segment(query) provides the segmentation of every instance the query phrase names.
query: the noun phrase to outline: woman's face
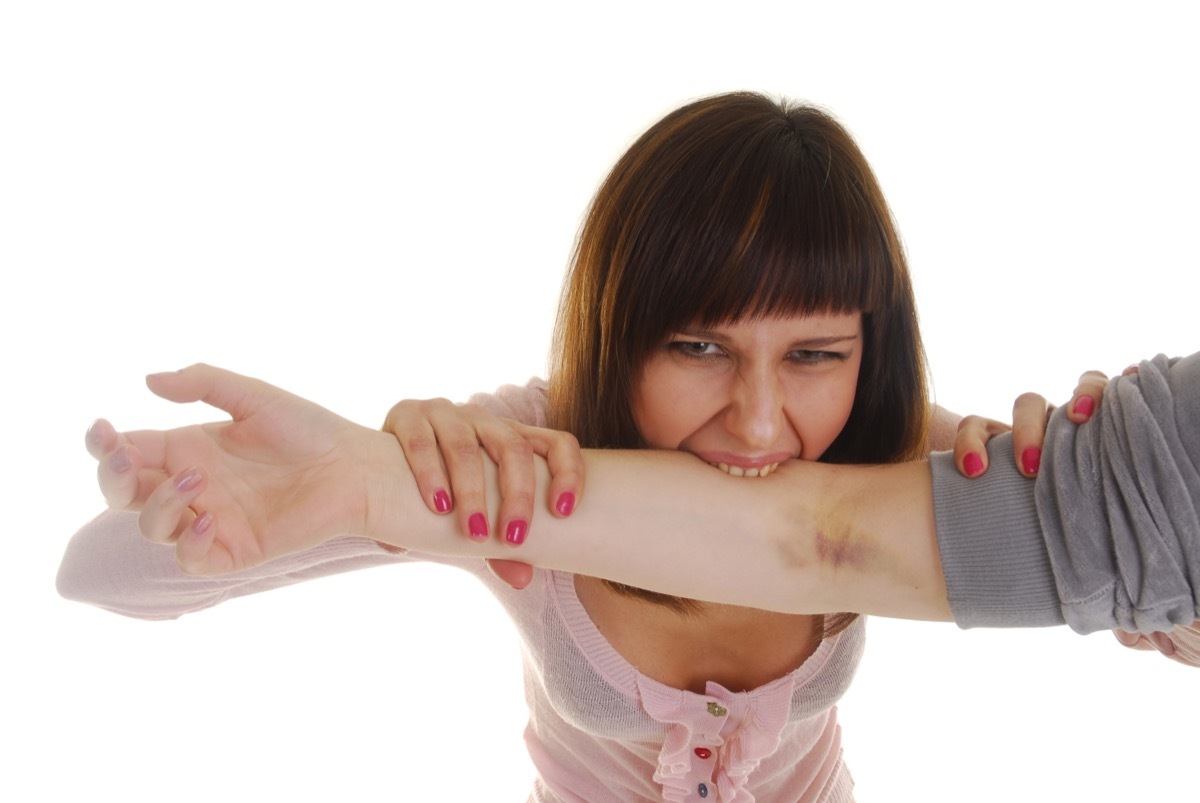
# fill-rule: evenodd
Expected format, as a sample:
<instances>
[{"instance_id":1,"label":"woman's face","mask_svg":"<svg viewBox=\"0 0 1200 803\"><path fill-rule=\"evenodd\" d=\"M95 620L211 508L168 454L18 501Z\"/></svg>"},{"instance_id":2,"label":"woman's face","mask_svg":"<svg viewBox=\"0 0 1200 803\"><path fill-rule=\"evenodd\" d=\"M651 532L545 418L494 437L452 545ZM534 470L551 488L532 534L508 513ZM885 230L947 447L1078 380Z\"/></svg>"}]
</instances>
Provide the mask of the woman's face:
<instances>
[{"instance_id":1,"label":"woman's face","mask_svg":"<svg viewBox=\"0 0 1200 803\"><path fill-rule=\"evenodd\" d=\"M711 328L693 327L672 334L646 361L633 393L633 412L640 434L651 448L683 449L730 473L754 476L765 474L787 459L817 460L840 433L852 410L863 346L861 313L747 319Z\"/></svg>"}]
</instances>

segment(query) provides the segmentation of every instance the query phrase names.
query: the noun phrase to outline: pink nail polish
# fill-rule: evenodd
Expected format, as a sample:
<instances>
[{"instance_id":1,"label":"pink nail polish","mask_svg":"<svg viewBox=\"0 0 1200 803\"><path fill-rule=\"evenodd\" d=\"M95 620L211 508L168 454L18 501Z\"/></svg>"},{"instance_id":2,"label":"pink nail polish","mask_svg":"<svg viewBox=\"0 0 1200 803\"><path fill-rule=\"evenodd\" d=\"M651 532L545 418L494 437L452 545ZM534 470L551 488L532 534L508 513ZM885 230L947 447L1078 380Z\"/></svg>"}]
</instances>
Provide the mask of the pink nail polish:
<instances>
[{"instance_id":1,"label":"pink nail polish","mask_svg":"<svg viewBox=\"0 0 1200 803\"><path fill-rule=\"evenodd\" d=\"M1074 414L1090 418L1094 411L1095 404L1093 399L1089 396L1081 396L1076 402L1074 408Z\"/></svg>"},{"instance_id":2,"label":"pink nail polish","mask_svg":"<svg viewBox=\"0 0 1200 803\"><path fill-rule=\"evenodd\" d=\"M213 521L213 517L211 513L205 512L194 521L191 529L195 534L200 535L204 534L210 527Z\"/></svg>"},{"instance_id":3,"label":"pink nail polish","mask_svg":"<svg viewBox=\"0 0 1200 803\"><path fill-rule=\"evenodd\" d=\"M519 546L524 542L527 532L527 522L518 519L510 522L506 530L506 540L510 545Z\"/></svg>"},{"instance_id":4,"label":"pink nail polish","mask_svg":"<svg viewBox=\"0 0 1200 803\"><path fill-rule=\"evenodd\" d=\"M109 460L109 467L112 472L119 474L128 471L131 466L131 462L127 449L122 449L111 456Z\"/></svg>"},{"instance_id":5,"label":"pink nail polish","mask_svg":"<svg viewBox=\"0 0 1200 803\"><path fill-rule=\"evenodd\" d=\"M574 494L568 491L563 493L559 496L555 506L558 513L563 516L568 516L573 511L575 504L575 498Z\"/></svg>"},{"instance_id":6,"label":"pink nail polish","mask_svg":"<svg viewBox=\"0 0 1200 803\"><path fill-rule=\"evenodd\" d=\"M975 477L982 473L984 469L982 458L976 453L973 452L966 455L963 461L963 467L968 477Z\"/></svg>"},{"instance_id":7,"label":"pink nail polish","mask_svg":"<svg viewBox=\"0 0 1200 803\"><path fill-rule=\"evenodd\" d=\"M451 503L450 498L445 490L439 489L433 497L435 508L439 513L447 513L451 508Z\"/></svg>"},{"instance_id":8,"label":"pink nail polish","mask_svg":"<svg viewBox=\"0 0 1200 803\"><path fill-rule=\"evenodd\" d=\"M187 492L192 490L201 482L201 474L199 470L195 468L190 468L176 478L175 485L178 491L183 492Z\"/></svg>"},{"instance_id":9,"label":"pink nail polish","mask_svg":"<svg viewBox=\"0 0 1200 803\"><path fill-rule=\"evenodd\" d=\"M1036 475L1040 467L1041 450L1036 447L1030 447L1023 451L1021 458L1022 466L1025 473L1029 475Z\"/></svg>"},{"instance_id":10,"label":"pink nail polish","mask_svg":"<svg viewBox=\"0 0 1200 803\"><path fill-rule=\"evenodd\" d=\"M477 539L486 539L488 536L488 526L486 517L481 513L476 512L470 516L468 522L468 529L471 537Z\"/></svg>"}]
</instances>

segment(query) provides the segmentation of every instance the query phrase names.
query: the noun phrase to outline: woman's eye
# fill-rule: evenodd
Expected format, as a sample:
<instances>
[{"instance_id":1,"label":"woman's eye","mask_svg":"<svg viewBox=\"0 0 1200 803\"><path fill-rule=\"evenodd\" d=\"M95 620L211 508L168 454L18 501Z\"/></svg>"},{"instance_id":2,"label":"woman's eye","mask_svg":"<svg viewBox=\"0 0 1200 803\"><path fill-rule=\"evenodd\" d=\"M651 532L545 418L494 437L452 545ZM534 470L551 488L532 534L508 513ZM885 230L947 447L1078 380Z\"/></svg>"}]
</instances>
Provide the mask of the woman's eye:
<instances>
[{"instance_id":1,"label":"woman's eye","mask_svg":"<svg viewBox=\"0 0 1200 803\"><path fill-rule=\"evenodd\" d=\"M798 350L790 353L789 358L792 362L803 364L818 364L838 360L846 360L848 355L838 352L804 350Z\"/></svg>"},{"instance_id":2,"label":"woman's eye","mask_svg":"<svg viewBox=\"0 0 1200 803\"><path fill-rule=\"evenodd\" d=\"M719 346L713 343L702 341L674 341L669 344L670 349L685 356L702 358L719 356L723 353Z\"/></svg>"}]
</instances>

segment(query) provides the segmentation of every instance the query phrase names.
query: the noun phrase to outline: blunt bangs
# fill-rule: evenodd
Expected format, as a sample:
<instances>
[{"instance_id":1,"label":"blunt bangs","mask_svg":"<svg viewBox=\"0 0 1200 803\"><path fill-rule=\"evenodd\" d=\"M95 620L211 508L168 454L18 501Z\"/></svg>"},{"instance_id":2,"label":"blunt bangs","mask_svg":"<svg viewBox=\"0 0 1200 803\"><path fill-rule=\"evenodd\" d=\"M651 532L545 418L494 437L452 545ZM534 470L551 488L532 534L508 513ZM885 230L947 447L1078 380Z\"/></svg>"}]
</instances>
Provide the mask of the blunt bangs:
<instances>
[{"instance_id":1,"label":"blunt bangs","mask_svg":"<svg viewBox=\"0 0 1200 803\"><path fill-rule=\"evenodd\" d=\"M615 273L610 299L619 304L612 336L631 350L634 364L672 332L693 324L717 325L741 319L815 313L870 313L894 305L898 262L891 222L877 219L884 206L870 170L845 132L827 114L811 107L783 108L750 95L744 103L730 102L703 127L690 118L687 143L668 134L650 142L641 162L659 177L624 199L631 210L624 218L612 265Z\"/></svg>"}]
</instances>

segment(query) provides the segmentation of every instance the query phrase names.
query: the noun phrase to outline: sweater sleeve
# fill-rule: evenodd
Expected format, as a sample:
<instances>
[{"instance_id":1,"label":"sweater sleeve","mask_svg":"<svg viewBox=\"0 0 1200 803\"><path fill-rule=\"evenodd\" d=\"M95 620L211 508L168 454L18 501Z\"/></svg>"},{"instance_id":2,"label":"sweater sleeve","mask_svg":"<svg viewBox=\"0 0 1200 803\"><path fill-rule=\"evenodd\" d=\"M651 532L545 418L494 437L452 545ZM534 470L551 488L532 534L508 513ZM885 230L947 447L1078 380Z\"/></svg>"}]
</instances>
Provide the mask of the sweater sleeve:
<instances>
[{"instance_id":1,"label":"sweater sleeve","mask_svg":"<svg viewBox=\"0 0 1200 803\"><path fill-rule=\"evenodd\" d=\"M69 542L57 575L57 589L64 598L90 604L127 616L146 619L170 619L208 608L235 597L261 592L318 577L407 560L407 556L386 549L370 539L355 537L337 537L306 551L281 558L242 572L212 577L187 576L176 567L173 547L148 541L140 536L136 513L109 509L81 528Z\"/></svg>"},{"instance_id":2,"label":"sweater sleeve","mask_svg":"<svg viewBox=\"0 0 1200 803\"><path fill-rule=\"evenodd\" d=\"M931 460L938 539L952 612L960 626L1034 626L1064 623L1083 633L1116 627L1145 632L1162 631L1200 619L1200 472L1200 354L1173 362L1161 356L1141 365L1138 375L1111 380L1096 416L1086 425L1074 426L1060 409L1050 419L1037 483L1024 479L1012 465L1010 436L995 439L989 444L990 468L983 478L967 481L956 472L951 455L937 455Z\"/></svg>"}]
</instances>

